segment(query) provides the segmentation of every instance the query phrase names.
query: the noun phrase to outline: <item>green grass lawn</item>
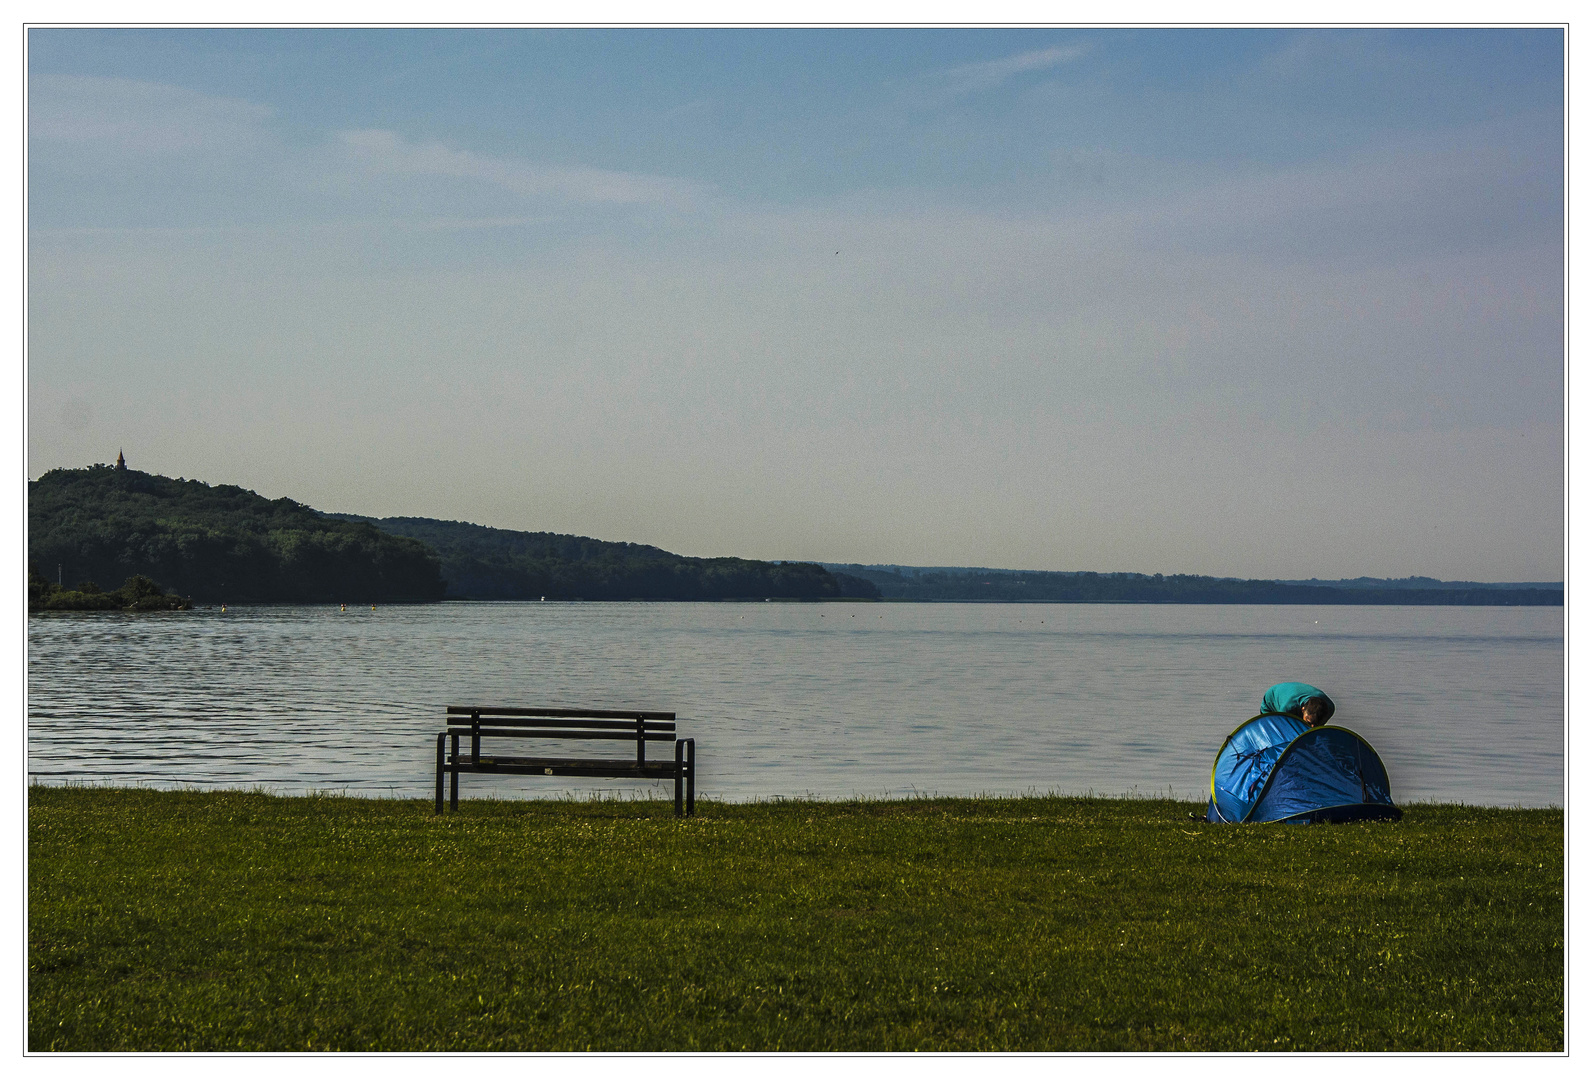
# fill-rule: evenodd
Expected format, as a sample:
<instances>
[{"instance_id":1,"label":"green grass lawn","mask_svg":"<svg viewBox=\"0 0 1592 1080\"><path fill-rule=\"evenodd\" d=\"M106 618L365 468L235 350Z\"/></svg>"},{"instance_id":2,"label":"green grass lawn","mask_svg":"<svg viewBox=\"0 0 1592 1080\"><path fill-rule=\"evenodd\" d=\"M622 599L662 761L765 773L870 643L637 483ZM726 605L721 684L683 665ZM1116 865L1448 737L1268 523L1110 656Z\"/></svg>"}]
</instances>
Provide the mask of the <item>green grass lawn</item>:
<instances>
[{"instance_id":1,"label":"green grass lawn","mask_svg":"<svg viewBox=\"0 0 1592 1080\"><path fill-rule=\"evenodd\" d=\"M705 802L683 823L664 802L464 801L458 814L435 818L427 801L33 787L29 815L29 1050L1333 1050L1558 1051L1563 1049L1563 813L1414 805L1402 822L1332 826L1213 826L1188 820L1191 804L1161 800L1041 798L734 805Z\"/></svg>"}]
</instances>

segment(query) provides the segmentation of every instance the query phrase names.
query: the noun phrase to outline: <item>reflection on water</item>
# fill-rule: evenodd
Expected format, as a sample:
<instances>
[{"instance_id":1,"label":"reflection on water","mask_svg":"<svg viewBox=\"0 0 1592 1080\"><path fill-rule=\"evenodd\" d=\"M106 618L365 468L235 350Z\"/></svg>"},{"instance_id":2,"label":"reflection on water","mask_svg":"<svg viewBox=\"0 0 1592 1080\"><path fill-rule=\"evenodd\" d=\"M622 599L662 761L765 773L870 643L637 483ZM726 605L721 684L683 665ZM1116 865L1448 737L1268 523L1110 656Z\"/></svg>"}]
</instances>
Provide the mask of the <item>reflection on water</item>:
<instances>
[{"instance_id":1,"label":"reflection on water","mask_svg":"<svg viewBox=\"0 0 1592 1080\"><path fill-rule=\"evenodd\" d=\"M248 787L414 797L430 794L435 735L447 704L536 704L674 710L699 747L699 793L717 798L1046 792L1202 796L1215 752L1226 733L1253 714L1270 683L1298 678L1324 687L1339 706L1334 720L1365 735L1389 767L1396 800L1435 799L1499 805L1563 805L1562 608L1309 607L1168 605L450 603L343 611L335 607L274 607L139 615L57 614L29 617L28 763L35 781ZM464 777L464 794L509 797L585 794L568 779ZM646 789L599 781L604 792Z\"/></svg>"}]
</instances>

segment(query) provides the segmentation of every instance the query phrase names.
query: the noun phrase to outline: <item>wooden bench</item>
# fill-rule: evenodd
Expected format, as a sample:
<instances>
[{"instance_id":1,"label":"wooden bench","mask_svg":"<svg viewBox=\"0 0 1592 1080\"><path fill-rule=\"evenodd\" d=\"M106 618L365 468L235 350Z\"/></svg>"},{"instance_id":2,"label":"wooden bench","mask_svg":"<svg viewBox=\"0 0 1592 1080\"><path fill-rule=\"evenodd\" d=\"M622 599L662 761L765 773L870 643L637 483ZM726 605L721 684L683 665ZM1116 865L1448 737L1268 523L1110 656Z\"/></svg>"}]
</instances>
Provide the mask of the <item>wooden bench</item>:
<instances>
[{"instance_id":1,"label":"wooden bench","mask_svg":"<svg viewBox=\"0 0 1592 1080\"><path fill-rule=\"evenodd\" d=\"M437 735L436 782L436 814L443 813L444 776L451 776L451 808L458 809L459 773L466 772L643 779L674 779L675 816L694 814L695 740L677 738L674 712L618 711L586 709L447 706L447 729ZM634 757L506 756L482 753L482 739L507 739L616 740L635 743ZM647 743L668 742L672 747L672 756L653 760L647 757ZM468 740L465 753L461 753L461 741Z\"/></svg>"}]
</instances>

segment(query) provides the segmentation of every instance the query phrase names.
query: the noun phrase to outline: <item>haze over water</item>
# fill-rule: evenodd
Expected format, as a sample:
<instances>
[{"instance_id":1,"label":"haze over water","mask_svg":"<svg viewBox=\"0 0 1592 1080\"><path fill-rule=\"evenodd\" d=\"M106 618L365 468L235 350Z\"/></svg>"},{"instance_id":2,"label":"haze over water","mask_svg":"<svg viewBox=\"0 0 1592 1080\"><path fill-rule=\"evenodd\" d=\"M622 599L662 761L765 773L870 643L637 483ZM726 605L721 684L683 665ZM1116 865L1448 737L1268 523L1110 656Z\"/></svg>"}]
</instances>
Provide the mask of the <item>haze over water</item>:
<instances>
[{"instance_id":1,"label":"haze over water","mask_svg":"<svg viewBox=\"0 0 1592 1080\"><path fill-rule=\"evenodd\" d=\"M448 603L345 611L332 607L275 607L160 615L55 615L29 618L28 772L35 782L258 788L289 794L322 789L371 796L429 797L435 744L446 704L624 707L672 710L698 746L700 796L728 799L1042 793L1204 796L1212 759L1225 734L1256 712L1261 694L1273 682L1298 678L1322 686L1339 705L1334 721L1363 734L1387 764L1396 801L1433 800L1495 805L1563 805L1563 608L904 604ZM645 792L647 787L607 781L465 776L463 797L536 797Z\"/></svg>"}]
</instances>

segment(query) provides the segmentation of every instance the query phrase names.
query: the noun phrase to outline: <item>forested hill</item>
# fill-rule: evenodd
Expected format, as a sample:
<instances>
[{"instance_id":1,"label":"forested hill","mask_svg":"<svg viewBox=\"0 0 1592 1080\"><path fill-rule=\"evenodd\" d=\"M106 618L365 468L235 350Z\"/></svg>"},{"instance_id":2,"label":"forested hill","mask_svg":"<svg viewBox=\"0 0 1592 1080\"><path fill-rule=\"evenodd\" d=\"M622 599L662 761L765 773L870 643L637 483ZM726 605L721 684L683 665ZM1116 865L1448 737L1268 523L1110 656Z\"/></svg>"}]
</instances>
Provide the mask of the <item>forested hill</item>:
<instances>
[{"instance_id":1,"label":"forested hill","mask_svg":"<svg viewBox=\"0 0 1592 1080\"><path fill-rule=\"evenodd\" d=\"M564 599L604 600L871 599L880 595L871 583L809 563L779 563L730 558L694 558L673 554L655 547L560 534L506 530L454 521L407 517L377 519L340 514L331 516L372 525L393 534L425 542L439 552L448 597L491 600Z\"/></svg>"},{"instance_id":2,"label":"forested hill","mask_svg":"<svg viewBox=\"0 0 1592 1080\"><path fill-rule=\"evenodd\" d=\"M904 600L1093 603L1199 603L1544 606L1563 605L1563 585L1526 583L1516 586L1414 579L1394 583L1376 579L1310 583L1219 578L1193 575L1028 571L967 567L868 566L826 563L829 569L863 578L877 585L883 598Z\"/></svg>"},{"instance_id":3,"label":"forested hill","mask_svg":"<svg viewBox=\"0 0 1592 1080\"><path fill-rule=\"evenodd\" d=\"M66 591L90 582L109 590L138 574L197 602L383 602L453 598L491 600L560 599L612 600L867 599L1096 603L1563 605L1563 584L1442 582L1431 579L1355 579L1338 582L1249 580L1197 576L801 563L679 556L655 547L542 532L522 532L427 518L374 518L322 513L286 498L270 500L244 489L97 465L84 469L56 469L29 484L29 563L41 595L59 574Z\"/></svg>"},{"instance_id":4,"label":"forested hill","mask_svg":"<svg viewBox=\"0 0 1592 1080\"><path fill-rule=\"evenodd\" d=\"M97 465L84 469L57 469L29 483L29 567L50 583L59 578L68 589L88 580L108 590L133 575L144 575L180 595L202 602L368 602L441 599L444 589L438 557L426 545L355 522L334 519L286 498L271 500L244 489Z\"/></svg>"}]
</instances>

